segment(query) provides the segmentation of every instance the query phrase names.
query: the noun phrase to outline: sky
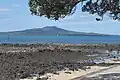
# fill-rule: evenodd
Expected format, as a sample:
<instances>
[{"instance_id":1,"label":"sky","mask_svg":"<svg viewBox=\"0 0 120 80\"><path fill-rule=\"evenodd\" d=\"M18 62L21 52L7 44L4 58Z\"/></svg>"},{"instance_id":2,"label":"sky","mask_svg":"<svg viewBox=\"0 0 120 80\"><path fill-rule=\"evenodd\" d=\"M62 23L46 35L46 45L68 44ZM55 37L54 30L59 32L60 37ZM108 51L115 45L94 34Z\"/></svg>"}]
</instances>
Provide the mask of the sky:
<instances>
[{"instance_id":1,"label":"sky","mask_svg":"<svg viewBox=\"0 0 120 80\"><path fill-rule=\"evenodd\" d=\"M94 20L99 16L95 15L89 15L91 14L81 12L81 4L79 4L78 3L76 12L72 15L58 21L50 20L44 17L40 17L31 15L30 11L29 10L28 1L30 0L1 0L0 3L0 32L16 31L21 30L36 28L41 28L47 26L57 26L57 27L69 30L81 32L92 32L106 34L111 34L120 35L120 22L116 21L113 20L106 15L104 16L104 20L102 21L98 21Z\"/></svg>"}]
</instances>

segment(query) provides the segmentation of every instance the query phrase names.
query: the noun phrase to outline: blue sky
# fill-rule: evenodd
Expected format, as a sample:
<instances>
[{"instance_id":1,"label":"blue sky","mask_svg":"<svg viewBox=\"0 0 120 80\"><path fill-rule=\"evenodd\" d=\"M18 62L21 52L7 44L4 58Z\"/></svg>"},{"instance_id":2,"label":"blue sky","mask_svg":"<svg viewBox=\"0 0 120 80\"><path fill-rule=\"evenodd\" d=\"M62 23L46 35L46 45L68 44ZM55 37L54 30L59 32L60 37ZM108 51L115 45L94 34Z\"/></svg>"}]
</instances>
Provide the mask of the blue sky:
<instances>
[{"instance_id":1,"label":"blue sky","mask_svg":"<svg viewBox=\"0 0 120 80\"><path fill-rule=\"evenodd\" d=\"M85 32L93 32L107 34L115 34L120 35L120 22L116 21L114 21L108 17L106 16L105 16L103 21L98 22L94 19L98 16L94 15L89 15L91 14L81 12L80 5L81 4L76 5L78 6L76 12L71 16L67 17L64 19L58 21L48 20L48 19L44 17L32 16L30 13L28 5L28 0L2 0L0 3L0 32L12 31L28 29L35 28L41 28L45 26L56 26L60 28L66 29L74 31Z\"/></svg>"}]
</instances>

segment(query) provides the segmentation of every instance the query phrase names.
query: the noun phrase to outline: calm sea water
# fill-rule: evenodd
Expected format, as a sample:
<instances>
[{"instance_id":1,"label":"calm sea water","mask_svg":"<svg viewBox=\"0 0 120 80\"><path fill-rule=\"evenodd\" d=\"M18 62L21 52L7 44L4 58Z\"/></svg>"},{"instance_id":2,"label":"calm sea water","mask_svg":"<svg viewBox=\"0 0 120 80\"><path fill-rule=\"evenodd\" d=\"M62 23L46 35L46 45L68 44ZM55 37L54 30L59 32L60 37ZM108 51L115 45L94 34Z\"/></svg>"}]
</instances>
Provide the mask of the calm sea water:
<instances>
[{"instance_id":1,"label":"calm sea water","mask_svg":"<svg viewBox=\"0 0 120 80\"><path fill-rule=\"evenodd\" d=\"M88 43L92 44L103 43L115 44L119 44L120 42L120 36L0 36L0 43L11 43L15 44L16 43L64 43L77 44Z\"/></svg>"}]
</instances>

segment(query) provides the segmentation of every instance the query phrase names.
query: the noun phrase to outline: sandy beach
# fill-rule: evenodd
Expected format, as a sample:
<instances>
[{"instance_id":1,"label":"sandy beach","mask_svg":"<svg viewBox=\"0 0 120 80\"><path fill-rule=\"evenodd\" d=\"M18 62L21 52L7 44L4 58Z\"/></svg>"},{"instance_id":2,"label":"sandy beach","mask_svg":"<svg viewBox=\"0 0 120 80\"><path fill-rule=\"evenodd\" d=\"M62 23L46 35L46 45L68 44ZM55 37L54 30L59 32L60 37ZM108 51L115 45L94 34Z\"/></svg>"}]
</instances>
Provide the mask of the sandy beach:
<instances>
[{"instance_id":1,"label":"sandy beach","mask_svg":"<svg viewBox=\"0 0 120 80\"><path fill-rule=\"evenodd\" d=\"M57 72L60 74L58 75L57 75L50 73L45 74L47 75L41 76L41 78L44 77L48 77L48 79L46 80L71 80L77 77L83 76L93 72L100 71L100 70L108 68L109 67L101 67L95 66L91 66L91 69L88 69L84 71L85 70L73 71L68 70L62 71ZM22 80L36 80L37 77L32 78L34 79L19 79Z\"/></svg>"},{"instance_id":2,"label":"sandy beach","mask_svg":"<svg viewBox=\"0 0 120 80\"><path fill-rule=\"evenodd\" d=\"M57 72L58 74L59 72L59 75L50 73L48 73L40 77L40 78L47 77L47 79L45 80L84 80L85 77L88 77L89 80L90 77L94 77L97 76L101 74L107 74L116 73L120 73L120 68L119 70L120 66L120 65L114 65L112 66L106 67L94 66L90 66L90 69L82 70L79 69L79 71L71 71L67 69L66 70ZM34 77L31 79L19 79L22 80L36 80L37 78L38 77ZM120 63L119 61L118 63Z\"/></svg>"}]
</instances>

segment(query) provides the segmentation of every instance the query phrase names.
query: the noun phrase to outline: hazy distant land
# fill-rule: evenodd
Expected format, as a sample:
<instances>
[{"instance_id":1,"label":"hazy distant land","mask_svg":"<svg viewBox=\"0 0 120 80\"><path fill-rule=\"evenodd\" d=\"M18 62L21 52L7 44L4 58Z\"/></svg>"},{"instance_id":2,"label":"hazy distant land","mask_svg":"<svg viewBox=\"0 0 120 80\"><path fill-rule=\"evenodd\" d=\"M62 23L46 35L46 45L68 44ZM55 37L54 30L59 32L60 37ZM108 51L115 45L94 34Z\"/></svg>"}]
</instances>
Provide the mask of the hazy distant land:
<instances>
[{"instance_id":1,"label":"hazy distant land","mask_svg":"<svg viewBox=\"0 0 120 80\"><path fill-rule=\"evenodd\" d=\"M106 34L92 33L79 32L71 31L59 28L55 26L47 26L43 28L40 28L29 29L18 31L4 32L0 32L0 35L22 35L27 36L25 35L34 36L109 36Z\"/></svg>"},{"instance_id":2,"label":"hazy distant land","mask_svg":"<svg viewBox=\"0 0 120 80\"><path fill-rule=\"evenodd\" d=\"M61 40L59 41L64 40L68 42L71 39L71 41L79 42L80 43L80 41L89 40L94 42L97 41L100 39L101 40L100 38L97 40L98 36L104 38L102 43L104 43L107 38L107 40L111 39L110 41L110 43L114 43L112 41L116 40L119 41L118 37L115 38L117 39L112 39L116 37L112 37L109 35L94 33L90 33L78 32L66 30L52 26L48 26L43 28L29 29L21 31L5 32L1 32L0 35L6 35L9 37L1 37L1 41L7 40L5 41L11 43L9 44L2 42L1 43L3 44L0 44L0 80L33 80L34 79L29 79L26 78L32 78L38 76L40 76L36 79L35 80L49 80L48 78L51 78L51 76L42 78L38 78L48 73L50 73L56 76L56 74L59 78L60 75L59 71L66 71L64 70L68 69L68 71L64 72L64 75L71 75L75 72L81 73L84 72L85 74L89 72L87 70L92 71L96 70L96 65L98 70L98 68L110 68L116 66L119 68L120 64L120 63L106 63L99 61L100 63L98 64L93 61L95 61L100 59L105 61L106 58L111 59L110 52L115 51L120 51L120 44L76 44L32 44L32 42L29 43L31 44L12 44L11 42L18 41L21 39L24 39L20 41L22 41L26 43L25 41L29 41L32 39L29 37L29 38L25 36L52 36L53 39L53 43L55 42L53 36L54 37L59 36L67 36L68 39L59 39ZM38 37L34 37L39 43L42 38L43 37L40 37L38 40ZM79 76L82 76L78 74L78 79L74 79L76 80L80 80ZM49 40L49 38L45 38L42 40ZM20 37L19 35L22 35L26 37ZM78 36L82 36L82 37L82 38L77 38ZM93 37L90 39L91 36L95 36L93 40ZM87 36L87 38L85 37L83 39L83 35L84 36ZM70 35L72 38L68 38ZM68 80L66 79L60 79L63 80ZM76 75L73 77L72 78L76 77ZM13 36L13 37L10 36L14 35ZM88 77L86 76L85 76L83 77ZM116 78L118 78L117 75ZM103 77L102 77L103 79L105 78ZM53 79L50 80L56 80ZM94 79L93 79L91 80L96 80ZM117 79L115 80L120 80L118 79ZM18 37L15 36L17 36L18 34Z\"/></svg>"}]
</instances>

